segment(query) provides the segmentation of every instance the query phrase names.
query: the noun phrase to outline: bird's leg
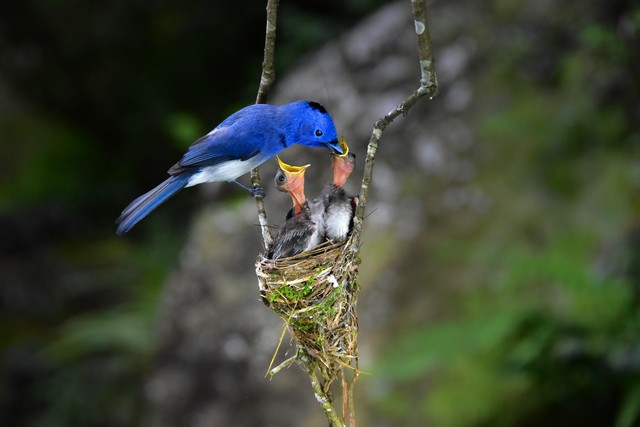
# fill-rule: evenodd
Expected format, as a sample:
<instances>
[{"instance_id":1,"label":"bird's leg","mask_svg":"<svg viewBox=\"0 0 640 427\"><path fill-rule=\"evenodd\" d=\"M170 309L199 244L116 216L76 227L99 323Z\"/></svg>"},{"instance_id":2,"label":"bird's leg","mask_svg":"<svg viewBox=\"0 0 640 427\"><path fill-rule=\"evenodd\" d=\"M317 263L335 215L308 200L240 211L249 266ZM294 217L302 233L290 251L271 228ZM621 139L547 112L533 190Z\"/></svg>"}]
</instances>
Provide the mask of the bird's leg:
<instances>
[{"instance_id":1,"label":"bird's leg","mask_svg":"<svg viewBox=\"0 0 640 427\"><path fill-rule=\"evenodd\" d=\"M251 193L252 196L257 197L265 197L265 194L264 189L260 188L252 188L248 187L236 180L232 180L229 182L232 182L238 185Z\"/></svg>"}]
</instances>

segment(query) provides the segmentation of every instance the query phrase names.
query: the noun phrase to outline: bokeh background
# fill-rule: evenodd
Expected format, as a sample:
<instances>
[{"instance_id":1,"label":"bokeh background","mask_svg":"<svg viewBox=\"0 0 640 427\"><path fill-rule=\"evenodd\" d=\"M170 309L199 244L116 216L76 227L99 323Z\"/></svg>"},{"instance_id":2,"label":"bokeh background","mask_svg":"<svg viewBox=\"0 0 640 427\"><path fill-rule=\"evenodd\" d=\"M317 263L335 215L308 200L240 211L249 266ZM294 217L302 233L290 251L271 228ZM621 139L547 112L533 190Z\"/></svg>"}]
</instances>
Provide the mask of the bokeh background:
<instances>
[{"instance_id":1,"label":"bokeh background","mask_svg":"<svg viewBox=\"0 0 640 427\"><path fill-rule=\"evenodd\" d=\"M370 426L640 426L640 3L630 0L504 1L429 1L429 17L441 94L398 119L383 136L368 206L361 269L361 366L365 372L356 393L358 423ZM325 426L303 371L292 367L270 380L263 379L283 326L258 300L253 260L261 250L254 203L238 186L221 184L183 191L124 237L114 236L116 216L134 198L159 182L188 145L234 111L254 101L260 74L264 32L264 3L181 1L61 2L28 1L2 4L0 28L0 426L133 426L152 425ZM361 161L348 187L358 191L365 149L374 121L416 89L419 75L409 1L283 1L280 7L276 62L278 84L270 99L277 104L307 97L324 103ZM283 155L289 163L311 162L307 193L313 195L328 178L328 157L306 149L290 149ZM289 203L272 185L273 161L262 167L271 224L280 225Z\"/></svg>"}]
</instances>

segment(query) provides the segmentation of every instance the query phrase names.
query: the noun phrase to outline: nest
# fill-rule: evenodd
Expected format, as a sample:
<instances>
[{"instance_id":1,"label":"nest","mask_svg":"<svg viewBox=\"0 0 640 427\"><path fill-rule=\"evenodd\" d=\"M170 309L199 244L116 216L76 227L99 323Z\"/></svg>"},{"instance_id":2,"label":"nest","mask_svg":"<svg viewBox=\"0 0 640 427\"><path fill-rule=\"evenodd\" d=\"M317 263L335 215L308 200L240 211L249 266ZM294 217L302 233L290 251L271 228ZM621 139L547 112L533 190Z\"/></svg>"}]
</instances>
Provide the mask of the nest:
<instances>
[{"instance_id":1,"label":"nest","mask_svg":"<svg viewBox=\"0 0 640 427\"><path fill-rule=\"evenodd\" d=\"M350 241L334 244L326 243L312 250L292 257L273 260L260 256L255 264L261 296L265 304L275 311L288 324L290 333L300 348L317 361L316 365L329 384L334 380L343 367L357 367L357 340L358 324L356 308L358 286L357 282L358 256L357 251L349 251Z\"/></svg>"}]
</instances>

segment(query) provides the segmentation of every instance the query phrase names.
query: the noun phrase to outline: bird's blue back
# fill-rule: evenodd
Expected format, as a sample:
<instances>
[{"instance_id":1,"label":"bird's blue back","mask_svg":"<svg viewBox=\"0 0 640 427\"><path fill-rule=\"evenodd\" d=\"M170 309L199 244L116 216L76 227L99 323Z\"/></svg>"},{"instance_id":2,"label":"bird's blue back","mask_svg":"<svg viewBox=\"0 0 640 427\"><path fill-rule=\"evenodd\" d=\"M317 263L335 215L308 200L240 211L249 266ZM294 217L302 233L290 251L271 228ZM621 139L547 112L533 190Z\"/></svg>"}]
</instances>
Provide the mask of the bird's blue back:
<instances>
[{"instance_id":1,"label":"bird's blue back","mask_svg":"<svg viewBox=\"0 0 640 427\"><path fill-rule=\"evenodd\" d=\"M320 104L307 101L298 101L293 103L277 106L266 104L257 104L246 107L231 115L209 133L193 143L180 161L168 172L173 175L186 169L212 166L230 160L247 160L257 156L256 160L258 165L294 144L300 144L315 147L326 146L338 138L332 118ZM319 136L315 135L319 130L323 134Z\"/></svg>"}]
</instances>

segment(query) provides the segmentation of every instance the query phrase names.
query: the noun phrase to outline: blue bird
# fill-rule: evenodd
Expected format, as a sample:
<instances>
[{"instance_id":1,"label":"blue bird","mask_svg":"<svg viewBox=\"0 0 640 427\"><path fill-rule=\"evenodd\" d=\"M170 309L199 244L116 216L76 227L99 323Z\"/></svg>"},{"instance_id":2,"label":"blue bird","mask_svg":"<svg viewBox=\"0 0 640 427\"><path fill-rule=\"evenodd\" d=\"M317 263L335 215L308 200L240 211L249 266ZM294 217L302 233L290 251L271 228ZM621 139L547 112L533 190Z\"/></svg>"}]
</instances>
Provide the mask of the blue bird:
<instances>
[{"instance_id":1,"label":"blue bird","mask_svg":"<svg viewBox=\"0 0 640 427\"><path fill-rule=\"evenodd\" d=\"M243 175L293 144L298 144L314 147L329 147L333 152L342 153L334 123L330 115L321 104L311 101L297 101L280 106L265 104L256 104L248 106L231 115L210 132L193 143L179 162L172 166L168 171L170 177L153 189L131 202L116 221L118 225L116 233L121 236L156 208L183 188L207 182L227 181L235 183L250 191L254 196L260 194L236 181L237 178Z\"/></svg>"}]
</instances>

